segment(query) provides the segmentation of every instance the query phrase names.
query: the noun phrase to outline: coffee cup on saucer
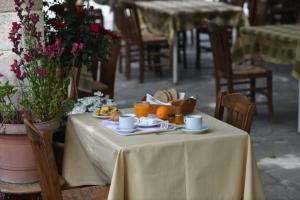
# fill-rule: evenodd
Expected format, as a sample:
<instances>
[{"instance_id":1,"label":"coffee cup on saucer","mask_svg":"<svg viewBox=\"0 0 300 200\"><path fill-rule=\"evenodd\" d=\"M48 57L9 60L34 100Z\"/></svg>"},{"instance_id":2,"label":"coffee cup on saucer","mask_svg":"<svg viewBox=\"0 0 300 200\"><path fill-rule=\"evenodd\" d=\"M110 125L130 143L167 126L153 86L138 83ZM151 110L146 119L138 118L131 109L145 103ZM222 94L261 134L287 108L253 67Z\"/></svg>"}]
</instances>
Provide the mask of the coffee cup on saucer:
<instances>
[{"instance_id":1,"label":"coffee cup on saucer","mask_svg":"<svg viewBox=\"0 0 300 200\"><path fill-rule=\"evenodd\" d=\"M203 120L201 115L189 115L185 117L184 120L185 125L185 129L192 130L201 130L202 128Z\"/></svg>"},{"instance_id":2,"label":"coffee cup on saucer","mask_svg":"<svg viewBox=\"0 0 300 200\"><path fill-rule=\"evenodd\" d=\"M137 119L134 114L123 114L119 116L119 129L126 130L131 130L136 128L136 125Z\"/></svg>"}]
</instances>

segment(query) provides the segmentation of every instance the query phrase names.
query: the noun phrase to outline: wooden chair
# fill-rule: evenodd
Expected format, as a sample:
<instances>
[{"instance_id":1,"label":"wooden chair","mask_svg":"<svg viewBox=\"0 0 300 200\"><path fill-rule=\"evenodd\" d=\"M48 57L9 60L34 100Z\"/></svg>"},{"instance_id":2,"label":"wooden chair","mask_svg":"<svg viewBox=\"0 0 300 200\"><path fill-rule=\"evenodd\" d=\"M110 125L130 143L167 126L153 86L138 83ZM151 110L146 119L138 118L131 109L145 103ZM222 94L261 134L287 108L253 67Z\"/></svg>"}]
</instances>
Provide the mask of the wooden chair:
<instances>
[{"instance_id":1,"label":"wooden chair","mask_svg":"<svg viewBox=\"0 0 300 200\"><path fill-rule=\"evenodd\" d=\"M260 102L263 103L267 103L270 119L272 119L273 113L272 85L272 72L264 67L256 65L238 65L232 64L231 55L228 39L228 33L226 27L221 27L216 24L211 22L207 22L212 48L214 60L216 90L217 94L223 86L227 86L229 92L245 92L252 97L250 98L255 104L256 100L256 93L259 93L267 97L267 102ZM256 79L263 78L266 80L266 87L256 87ZM239 88L235 88L235 86L239 85ZM220 82L224 80L224 84Z\"/></svg>"},{"instance_id":2,"label":"wooden chair","mask_svg":"<svg viewBox=\"0 0 300 200\"><path fill-rule=\"evenodd\" d=\"M93 92L98 91L100 91L109 96L109 98L114 98L114 88L116 72L118 58L120 51L120 43L118 42L113 48L112 54L111 55L106 62L100 65L100 80L96 81L97 79L98 65L93 66L91 70L91 71L85 73L81 72L81 68L73 68L72 75L71 89L70 90L69 98L76 100L78 97L89 96L93 95ZM80 80L84 82L86 82L92 87L90 88L83 88L79 87L79 82Z\"/></svg>"},{"instance_id":3,"label":"wooden chair","mask_svg":"<svg viewBox=\"0 0 300 200\"><path fill-rule=\"evenodd\" d=\"M196 68L200 69L201 67L201 53L207 53L212 51L211 46L209 43L210 40L208 39L201 39L201 35L204 34L204 35L208 35L208 30L204 27L200 28L197 28L196 31ZM237 6L243 7L245 0L220 0L220 2L226 3ZM228 31L232 36L232 28L228 27Z\"/></svg>"},{"instance_id":4,"label":"wooden chair","mask_svg":"<svg viewBox=\"0 0 300 200\"><path fill-rule=\"evenodd\" d=\"M221 92L221 90L218 94L217 99L215 113L215 118L225 121L225 122L243 130L249 133L250 133L251 126L255 112L255 104L254 104L248 100L248 98L244 95L236 93L229 94L228 92ZM225 111L226 112L226 116L224 116Z\"/></svg>"},{"instance_id":5,"label":"wooden chair","mask_svg":"<svg viewBox=\"0 0 300 200\"><path fill-rule=\"evenodd\" d=\"M265 25L269 23L268 18L268 4L267 0L251 0L248 5L249 13L249 19L250 25L255 26L261 25Z\"/></svg>"},{"instance_id":6,"label":"wooden chair","mask_svg":"<svg viewBox=\"0 0 300 200\"><path fill-rule=\"evenodd\" d=\"M52 141L53 133L48 133L38 130L33 124L30 119L26 118L25 117L24 121L29 139L31 143L36 160L38 170L40 178L41 190L42 200L67 200L72 199L85 200L92 199L103 200L107 198L109 187L105 186L94 186L78 188L71 189L62 191L59 182L59 176L58 174L52 147Z\"/></svg>"},{"instance_id":7,"label":"wooden chair","mask_svg":"<svg viewBox=\"0 0 300 200\"><path fill-rule=\"evenodd\" d=\"M141 30L136 8L134 3L125 1L119 3L115 5L114 9L116 20L116 25L117 25L122 37L125 42L125 56L126 60L125 73L126 78L129 79L131 78L131 63L135 62L139 62L139 79L141 83L144 82L145 60L145 50L147 50L148 55L148 60L153 58L154 64L151 63L151 67L155 67L155 70L160 72L162 64L159 60L164 57L168 57L169 52L166 54L160 51L163 48L168 48L168 42L166 37L153 34L146 30Z\"/></svg>"}]
</instances>

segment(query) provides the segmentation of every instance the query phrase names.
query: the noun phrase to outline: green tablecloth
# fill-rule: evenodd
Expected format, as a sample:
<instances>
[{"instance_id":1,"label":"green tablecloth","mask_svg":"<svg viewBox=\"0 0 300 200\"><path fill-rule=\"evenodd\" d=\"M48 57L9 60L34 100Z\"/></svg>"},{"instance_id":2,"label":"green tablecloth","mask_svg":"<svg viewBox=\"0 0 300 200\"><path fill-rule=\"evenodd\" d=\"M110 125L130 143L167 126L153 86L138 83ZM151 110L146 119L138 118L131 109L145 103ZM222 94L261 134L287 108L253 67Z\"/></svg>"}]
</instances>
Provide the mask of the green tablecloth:
<instances>
[{"instance_id":1,"label":"green tablecloth","mask_svg":"<svg viewBox=\"0 0 300 200\"><path fill-rule=\"evenodd\" d=\"M219 2L211 2L203 0L191 1L193 0L188 0L184 1L139 1L135 3L137 7L143 23L145 24L150 31L159 34L163 35L168 36L170 43L173 38L175 33L182 30L186 30L192 28L198 28L203 27L203 20L208 19L224 25L232 26L236 26L244 24L246 22L243 18L242 8L235 6L230 5Z\"/></svg>"},{"instance_id":2,"label":"green tablecloth","mask_svg":"<svg viewBox=\"0 0 300 200\"><path fill-rule=\"evenodd\" d=\"M248 59L258 57L263 59L263 60L277 64L293 64L293 70L292 74L294 78L300 80L300 25L268 25L266 26L244 27L240 29L240 34L236 42L233 53L233 61L238 62Z\"/></svg>"}]
</instances>

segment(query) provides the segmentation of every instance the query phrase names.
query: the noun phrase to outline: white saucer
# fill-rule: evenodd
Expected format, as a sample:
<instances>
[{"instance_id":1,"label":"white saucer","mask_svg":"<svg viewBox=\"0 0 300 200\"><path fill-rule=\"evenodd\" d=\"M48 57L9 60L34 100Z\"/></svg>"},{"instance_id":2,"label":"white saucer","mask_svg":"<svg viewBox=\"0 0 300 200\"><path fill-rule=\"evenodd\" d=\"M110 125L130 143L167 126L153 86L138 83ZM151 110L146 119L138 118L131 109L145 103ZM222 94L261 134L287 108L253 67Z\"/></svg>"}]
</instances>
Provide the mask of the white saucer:
<instances>
[{"instance_id":1,"label":"white saucer","mask_svg":"<svg viewBox=\"0 0 300 200\"><path fill-rule=\"evenodd\" d=\"M94 113L92 113L92 116L96 118L103 119L109 119L110 117L110 115L97 115Z\"/></svg>"},{"instance_id":2,"label":"white saucer","mask_svg":"<svg viewBox=\"0 0 300 200\"><path fill-rule=\"evenodd\" d=\"M137 129L138 128L130 129L120 129L118 126L116 130L121 133L131 133L136 131Z\"/></svg>"},{"instance_id":3,"label":"white saucer","mask_svg":"<svg viewBox=\"0 0 300 200\"><path fill-rule=\"evenodd\" d=\"M185 129L187 128L180 129L184 132L196 134L197 133L202 133L208 130L208 126L207 125L203 125L201 129Z\"/></svg>"},{"instance_id":4,"label":"white saucer","mask_svg":"<svg viewBox=\"0 0 300 200\"><path fill-rule=\"evenodd\" d=\"M159 121L152 123L145 125L147 124L143 124L137 123L136 125L139 127L143 128L147 128L154 127L160 125L161 122L157 122Z\"/></svg>"}]
</instances>

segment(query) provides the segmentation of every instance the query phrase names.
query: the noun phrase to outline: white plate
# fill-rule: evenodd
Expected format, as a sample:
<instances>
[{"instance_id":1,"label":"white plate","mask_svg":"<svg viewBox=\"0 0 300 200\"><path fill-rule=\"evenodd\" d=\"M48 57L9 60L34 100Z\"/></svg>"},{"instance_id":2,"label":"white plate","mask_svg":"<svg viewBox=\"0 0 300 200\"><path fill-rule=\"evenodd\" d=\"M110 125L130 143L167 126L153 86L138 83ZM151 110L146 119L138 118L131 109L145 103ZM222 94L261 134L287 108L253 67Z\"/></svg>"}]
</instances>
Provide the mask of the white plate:
<instances>
[{"instance_id":1,"label":"white plate","mask_svg":"<svg viewBox=\"0 0 300 200\"><path fill-rule=\"evenodd\" d=\"M160 125L161 122L159 121L155 121L157 122L154 122L150 124L146 125L147 124L141 124L137 123L136 125L139 127L143 128L147 128L154 127Z\"/></svg>"},{"instance_id":2,"label":"white plate","mask_svg":"<svg viewBox=\"0 0 300 200\"><path fill-rule=\"evenodd\" d=\"M131 133L136 131L137 129L136 128L132 129L120 129L119 126L116 130L121 133Z\"/></svg>"},{"instance_id":3,"label":"white plate","mask_svg":"<svg viewBox=\"0 0 300 200\"><path fill-rule=\"evenodd\" d=\"M160 119L155 119L147 117L140 117L142 118L138 119L136 125L139 127L143 128L147 128L154 127L160 125L161 121Z\"/></svg>"},{"instance_id":4,"label":"white plate","mask_svg":"<svg viewBox=\"0 0 300 200\"><path fill-rule=\"evenodd\" d=\"M94 113L92 113L92 116L96 118L104 119L108 119L111 117L108 115L97 115Z\"/></svg>"},{"instance_id":5,"label":"white plate","mask_svg":"<svg viewBox=\"0 0 300 200\"><path fill-rule=\"evenodd\" d=\"M185 129L187 128L180 129L184 132L196 134L199 133L202 133L208 130L208 126L207 125L203 125L201 129L197 130L199 129L193 130L195 129Z\"/></svg>"}]
</instances>

